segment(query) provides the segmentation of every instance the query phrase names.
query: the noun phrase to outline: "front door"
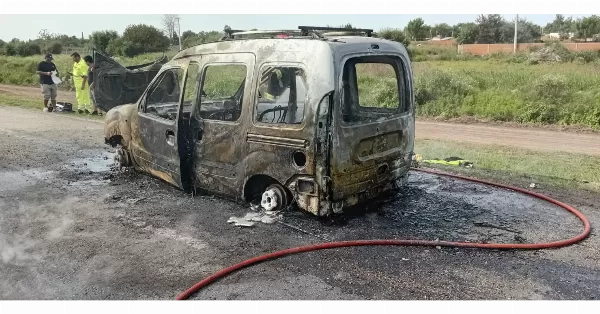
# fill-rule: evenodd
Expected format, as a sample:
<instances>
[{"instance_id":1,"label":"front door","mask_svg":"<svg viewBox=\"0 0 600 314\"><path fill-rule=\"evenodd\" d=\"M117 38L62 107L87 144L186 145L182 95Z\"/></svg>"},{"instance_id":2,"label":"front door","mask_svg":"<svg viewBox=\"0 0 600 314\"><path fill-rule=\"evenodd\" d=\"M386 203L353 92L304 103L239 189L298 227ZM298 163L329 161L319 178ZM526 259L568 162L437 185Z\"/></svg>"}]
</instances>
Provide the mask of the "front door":
<instances>
[{"instance_id":1,"label":"front door","mask_svg":"<svg viewBox=\"0 0 600 314\"><path fill-rule=\"evenodd\" d=\"M253 94L252 89L252 80L255 58L254 54L248 53L235 53L233 54L211 55L203 56L201 64L201 77L199 85L198 100L194 105L189 125L189 138L191 142L191 169L193 173L195 186L213 192L226 195L238 195L243 184L244 168L243 160L247 152L246 133L246 124L250 122L249 116Z\"/></svg>"},{"instance_id":2,"label":"front door","mask_svg":"<svg viewBox=\"0 0 600 314\"><path fill-rule=\"evenodd\" d=\"M181 188L185 188L185 177L182 181L180 155L178 150L180 141L178 129L178 121L184 119L183 108L180 104L186 100L183 89L188 61L181 61L161 71L140 100L137 114L133 117L132 126L132 138L130 149L139 169Z\"/></svg>"}]
</instances>

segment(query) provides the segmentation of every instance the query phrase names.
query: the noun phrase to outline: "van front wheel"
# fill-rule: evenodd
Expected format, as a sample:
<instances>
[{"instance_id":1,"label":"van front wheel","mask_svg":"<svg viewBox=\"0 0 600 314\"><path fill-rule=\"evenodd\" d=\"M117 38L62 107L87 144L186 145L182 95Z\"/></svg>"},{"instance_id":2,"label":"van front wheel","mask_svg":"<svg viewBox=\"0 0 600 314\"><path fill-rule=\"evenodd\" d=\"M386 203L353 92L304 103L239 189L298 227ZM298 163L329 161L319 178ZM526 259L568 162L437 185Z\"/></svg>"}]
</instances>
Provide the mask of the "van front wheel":
<instances>
[{"instance_id":1,"label":"van front wheel","mask_svg":"<svg viewBox=\"0 0 600 314\"><path fill-rule=\"evenodd\" d=\"M285 190L281 185L277 184L271 184L263 193L261 199L261 207L268 211L278 211L283 209L287 207L288 203L287 194Z\"/></svg>"}]
</instances>

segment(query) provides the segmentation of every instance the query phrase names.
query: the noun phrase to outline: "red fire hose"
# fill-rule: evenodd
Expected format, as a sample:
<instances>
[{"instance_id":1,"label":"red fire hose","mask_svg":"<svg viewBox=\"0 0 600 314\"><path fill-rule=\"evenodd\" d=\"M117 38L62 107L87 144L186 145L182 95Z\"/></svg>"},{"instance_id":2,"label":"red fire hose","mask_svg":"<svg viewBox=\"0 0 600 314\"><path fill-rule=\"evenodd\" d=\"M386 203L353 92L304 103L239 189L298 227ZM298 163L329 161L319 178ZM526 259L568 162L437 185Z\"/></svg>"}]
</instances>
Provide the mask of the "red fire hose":
<instances>
[{"instance_id":1,"label":"red fire hose","mask_svg":"<svg viewBox=\"0 0 600 314\"><path fill-rule=\"evenodd\" d=\"M511 190L539 198L563 208L576 216L584 225L583 231L578 235L573 238L551 242L524 244L478 243L442 241L412 240L363 240L332 242L316 244L282 250L249 259L242 262L221 270L197 283L176 297L178 301L188 299L191 295L215 281L243 268L262 262L294 254L312 251L344 247L363 246L381 246L385 245L398 246L412 246L435 247L435 246L492 249L505 249L532 250L563 247L574 244L583 240L590 234L591 228L589 220L580 212L576 209L568 205L544 195L521 188L486 181L432 170L416 169L412 170L433 174L445 176Z\"/></svg>"}]
</instances>

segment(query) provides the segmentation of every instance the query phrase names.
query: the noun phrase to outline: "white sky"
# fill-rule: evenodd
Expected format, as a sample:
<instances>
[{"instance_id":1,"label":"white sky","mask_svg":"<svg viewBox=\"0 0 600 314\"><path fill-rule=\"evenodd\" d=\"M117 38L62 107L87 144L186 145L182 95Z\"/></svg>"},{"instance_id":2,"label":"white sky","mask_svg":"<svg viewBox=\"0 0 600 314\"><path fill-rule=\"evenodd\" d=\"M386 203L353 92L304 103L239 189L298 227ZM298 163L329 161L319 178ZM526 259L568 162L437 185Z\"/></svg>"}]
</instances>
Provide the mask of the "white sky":
<instances>
[{"instance_id":1,"label":"white sky","mask_svg":"<svg viewBox=\"0 0 600 314\"><path fill-rule=\"evenodd\" d=\"M200 31L221 30L227 25L234 29L296 29L299 25L320 26L331 25L335 26L351 23L353 27L368 28L378 30L385 27L402 28L412 19L419 17L423 18L428 25L440 23L447 23L451 25L463 22L474 22L479 13L181 13L181 32L188 30L196 32ZM40 30L45 29L49 32L81 37L81 32L87 38L93 31L102 30L115 30L120 33L130 24L148 24L161 28L162 13L0 13L0 39L8 41L15 37L21 39L36 39ZM522 13L518 16L543 26L554 19L556 13ZM578 18L591 15L591 13L564 13L568 17ZM508 20L514 20L514 13L501 13Z\"/></svg>"}]
</instances>

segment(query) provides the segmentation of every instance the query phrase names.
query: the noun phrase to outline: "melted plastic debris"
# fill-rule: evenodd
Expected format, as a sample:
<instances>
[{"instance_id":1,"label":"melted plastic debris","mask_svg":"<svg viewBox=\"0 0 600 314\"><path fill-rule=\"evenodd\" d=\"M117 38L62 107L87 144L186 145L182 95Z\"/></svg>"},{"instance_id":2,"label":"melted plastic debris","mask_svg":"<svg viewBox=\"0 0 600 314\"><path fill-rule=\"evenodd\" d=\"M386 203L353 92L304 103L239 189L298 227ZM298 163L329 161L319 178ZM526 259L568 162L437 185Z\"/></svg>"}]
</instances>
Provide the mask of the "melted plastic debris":
<instances>
[{"instance_id":1,"label":"melted plastic debris","mask_svg":"<svg viewBox=\"0 0 600 314\"><path fill-rule=\"evenodd\" d=\"M259 222L267 224L271 224L275 222L281 218L278 212L274 211L260 211L260 206L251 204L251 208L253 211L248 213L243 217L237 217L233 216L229 218L227 222L235 224L233 226L249 227L254 226L256 222Z\"/></svg>"}]
</instances>

